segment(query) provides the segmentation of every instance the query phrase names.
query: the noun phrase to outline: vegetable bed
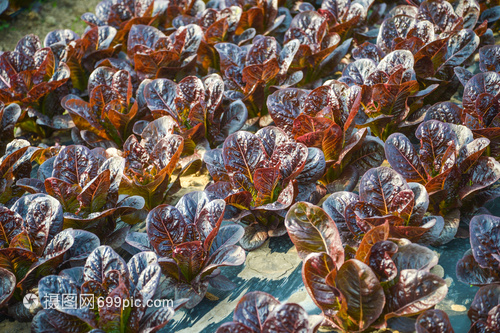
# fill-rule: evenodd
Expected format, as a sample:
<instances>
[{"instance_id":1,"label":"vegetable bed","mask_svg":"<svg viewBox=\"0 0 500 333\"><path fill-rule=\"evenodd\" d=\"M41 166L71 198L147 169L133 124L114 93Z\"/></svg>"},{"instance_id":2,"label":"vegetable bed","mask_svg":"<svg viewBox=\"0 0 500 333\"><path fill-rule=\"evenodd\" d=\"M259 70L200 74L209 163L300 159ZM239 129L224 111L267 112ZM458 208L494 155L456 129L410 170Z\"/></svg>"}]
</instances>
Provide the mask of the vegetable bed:
<instances>
[{"instance_id":1,"label":"vegetable bed","mask_svg":"<svg viewBox=\"0 0 500 333\"><path fill-rule=\"evenodd\" d=\"M14 49L0 54L0 330L24 330L29 322L31 332L383 332L499 332L500 320L500 81L499 4L494 1L468 0L384 1L364 0L284 1L222 0L105 0L80 18L88 26L81 35L69 29L56 29L45 36L25 35Z\"/></svg>"}]
</instances>

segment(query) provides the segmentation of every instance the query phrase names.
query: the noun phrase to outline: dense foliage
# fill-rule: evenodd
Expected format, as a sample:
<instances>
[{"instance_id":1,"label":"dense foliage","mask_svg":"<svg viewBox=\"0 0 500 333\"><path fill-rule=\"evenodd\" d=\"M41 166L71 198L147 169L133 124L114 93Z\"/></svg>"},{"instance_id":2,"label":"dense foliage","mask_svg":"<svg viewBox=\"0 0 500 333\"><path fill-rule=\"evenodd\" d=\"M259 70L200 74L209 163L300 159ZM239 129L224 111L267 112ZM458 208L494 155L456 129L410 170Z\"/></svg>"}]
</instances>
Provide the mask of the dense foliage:
<instances>
[{"instance_id":1,"label":"dense foliage","mask_svg":"<svg viewBox=\"0 0 500 333\"><path fill-rule=\"evenodd\" d=\"M500 196L500 48L499 41L500 5L490 0L421 0L391 1L357 0L291 1L279 0L102 0L94 11L81 16L88 26L81 36L70 30L53 30L43 40L31 33L20 40L14 50L0 53L0 313L19 320L32 320L32 332L154 332L166 329L176 310L195 307L205 298L215 298L209 290L231 291L238 286L224 274L230 267L244 265L247 253L260 247L271 237L288 237L302 260L303 285L322 315L310 316L299 304L283 303L263 292L249 292L237 303L232 322L223 323L216 332L316 332L320 326L345 332L363 332L388 329L394 324L419 332L454 332L447 314L434 307L445 298L449 286L437 273L438 256L429 246L440 247L458 237L470 237L471 248L456 265L459 281L481 287L468 310L473 332L496 332L500 324L500 218L492 215L484 205ZM67 308L45 304L25 310L22 298L32 292L42 300L50 295L82 294L126 300L176 300L168 306L147 307L138 305ZM210 177L203 190L191 191L191 175Z\"/></svg>"}]
</instances>

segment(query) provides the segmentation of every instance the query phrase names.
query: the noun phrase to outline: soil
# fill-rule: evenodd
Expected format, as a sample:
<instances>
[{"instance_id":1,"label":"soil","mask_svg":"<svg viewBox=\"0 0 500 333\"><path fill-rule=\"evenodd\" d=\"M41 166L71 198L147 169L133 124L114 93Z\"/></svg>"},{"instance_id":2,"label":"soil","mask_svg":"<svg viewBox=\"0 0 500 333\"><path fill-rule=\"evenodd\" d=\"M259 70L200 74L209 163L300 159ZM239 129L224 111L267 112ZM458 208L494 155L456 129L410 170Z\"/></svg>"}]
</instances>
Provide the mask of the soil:
<instances>
[{"instance_id":1,"label":"soil","mask_svg":"<svg viewBox=\"0 0 500 333\"><path fill-rule=\"evenodd\" d=\"M10 332L23 333L27 333L31 332L31 322L25 323L21 323L16 321L4 320L4 321L0 322L0 332Z\"/></svg>"},{"instance_id":2,"label":"soil","mask_svg":"<svg viewBox=\"0 0 500 333\"><path fill-rule=\"evenodd\" d=\"M101 0L87 0L83 1L67 0L49 0L43 3L33 4L31 10L27 9L22 12L9 22L0 22L0 51L12 50L16 45L18 40L28 34L33 33L39 36L42 42L48 32L58 29L71 29L80 35L84 32L86 25L80 18L83 13L90 12L94 12L96 6Z\"/></svg>"}]
</instances>

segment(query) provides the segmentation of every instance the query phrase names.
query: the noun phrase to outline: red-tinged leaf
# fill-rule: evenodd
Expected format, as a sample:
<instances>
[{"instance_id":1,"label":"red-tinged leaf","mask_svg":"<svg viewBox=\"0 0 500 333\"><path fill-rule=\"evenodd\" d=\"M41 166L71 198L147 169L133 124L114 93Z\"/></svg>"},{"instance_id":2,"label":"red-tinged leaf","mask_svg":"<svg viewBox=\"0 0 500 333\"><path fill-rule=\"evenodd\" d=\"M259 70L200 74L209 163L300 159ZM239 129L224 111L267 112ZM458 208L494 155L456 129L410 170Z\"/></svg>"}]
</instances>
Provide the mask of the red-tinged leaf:
<instances>
[{"instance_id":1,"label":"red-tinged leaf","mask_svg":"<svg viewBox=\"0 0 500 333\"><path fill-rule=\"evenodd\" d=\"M469 80L464 88L463 99L463 105L464 111L469 112L473 112L475 109L477 100L481 94L486 93L495 96L499 93L498 83L500 82L500 74L494 72L478 73Z\"/></svg>"},{"instance_id":2,"label":"red-tinged leaf","mask_svg":"<svg viewBox=\"0 0 500 333\"><path fill-rule=\"evenodd\" d=\"M227 18L222 18L211 25L208 28L205 33L205 40L210 44L215 44L224 41L229 27L228 25Z\"/></svg>"},{"instance_id":3,"label":"red-tinged leaf","mask_svg":"<svg viewBox=\"0 0 500 333\"><path fill-rule=\"evenodd\" d=\"M24 222L21 216L15 212L5 207L0 207L0 248L8 247L14 237L22 232L23 230L22 226Z\"/></svg>"},{"instance_id":4,"label":"red-tinged leaf","mask_svg":"<svg viewBox=\"0 0 500 333\"><path fill-rule=\"evenodd\" d=\"M408 111L407 99L417 91L418 91L418 82L413 80L399 84L376 84L373 88L372 97L374 102L376 102L378 106L378 112L387 115L392 115L401 118L405 117Z\"/></svg>"},{"instance_id":5,"label":"red-tinged leaf","mask_svg":"<svg viewBox=\"0 0 500 333\"><path fill-rule=\"evenodd\" d=\"M232 194L224 198L224 199L226 203L227 204L242 210L246 210L250 209L251 203L253 199L253 198L251 193L247 191L243 191Z\"/></svg>"},{"instance_id":6,"label":"red-tinged leaf","mask_svg":"<svg viewBox=\"0 0 500 333\"><path fill-rule=\"evenodd\" d=\"M146 220L147 232L151 243L157 252L162 256L170 257L174 247L184 241L185 230L187 225L181 213L174 207L166 205L160 205L150 211Z\"/></svg>"},{"instance_id":7,"label":"red-tinged leaf","mask_svg":"<svg viewBox=\"0 0 500 333\"><path fill-rule=\"evenodd\" d=\"M79 207L77 196L81 193L82 189L77 183L72 185L64 181L54 177L50 177L45 180L45 189L48 194L55 198L57 198L62 205L64 209L64 211L73 213L77 211Z\"/></svg>"},{"instance_id":8,"label":"red-tinged leaf","mask_svg":"<svg viewBox=\"0 0 500 333\"><path fill-rule=\"evenodd\" d=\"M431 309L426 311L419 315L415 324L416 330L417 333L439 333L441 332L454 333L454 331L447 314L444 311L436 309Z\"/></svg>"},{"instance_id":9,"label":"red-tinged leaf","mask_svg":"<svg viewBox=\"0 0 500 333\"><path fill-rule=\"evenodd\" d=\"M377 242L385 241L389 238L390 234L389 223L385 223L372 229L365 234L356 252L356 259L361 261L367 263L370 257L371 249Z\"/></svg>"},{"instance_id":10,"label":"red-tinged leaf","mask_svg":"<svg viewBox=\"0 0 500 333\"><path fill-rule=\"evenodd\" d=\"M85 282L90 281L95 281L105 286L109 281L118 277L125 279L128 279L128 269L125 262L110 246L102 245L95 249L89 256L84 267L84 273L83 277Z\"/></svg>"},{"instance_id":11,"label":"red-tinged leaf","mask_svg":"<svg viewBox=\"0 0 500 333\"><path fill-rule=\"evenodd\" d=\"M344 214L346 223L350 231L357 237L358 237L367 232L371 229L371 225L367 223L366 219L373 218L380 221L380 211L374 206L368 203L359 201L354 201L345 207L345 211ZM383 219L380 224L384 223Z\"/></svg>"},{"instance_id":12,"label":"red-tinged leaf","mask_svg":"<svg viewBox=\"0 0 500 333\"><path fill-rule=\"evenodd\" d=\"M492 284L487 286L481 287L476 294L468 312L468 316L473 324L474 323L481 320L486 321L489 315L489 312L494 308L498 308L500 292L500 286L497 284Z\"/></svg>"},{"instance_id":13,"label":"red-tinged leaf","mask_svg":"<svg viewBox=\"0 0 500 333\"><path fill-rule=\"evenodd\" d=\"M287 133L292 133L293 124L295 119L299 116L304 100L307 95L307 91L295 88L288 88L284 89L279 89L268 97L267 102L267 106L270 114L275 124Z\"/></svg>"},{"instance_id":14,"label":"red-tinged leaf","mask_svg":"<svg viewBox=\"0 0 500 333\"><path fill-rule=\"evenodd\" d=\"M0 285L0 306L4 306L9 300L13 295L14 291L16 287L16 279L14 274L8 270L3 268L0 268L0 281L2 282Z\"/></svg>"},{"instance_id":15,"label":"red-tinged leaf","mask_svg":"<svg viewBox=\"0 0 500 333\"><path fill-rule=\"evenodd\" d=\"M301 136L314 132L320 132L324 131L334 124L334 122L328 118L316 117L312 117L304 114L300 114L293 122L293 128L292 133L296 139Z\"/></svg>"},{"instance_id":16,"label":"red-tinged leaf","mask_svg":"<svg viewBox=\"0 0 500 333\"><path fill-rule=\"evenodd\" d=\"M328 281L327 278L336 274L337 270L336 264L330 256L326 253L311 253L306 257L302 267L302 276L305 287L307 291L315 303L323 312L328 317L333 317L340 309L345 310L345 305L342 294L338 289L334 288L335 280L333 276L333 281Z\"/></svg>"},{"instance_id":17,"label":"red-tinged leaf","mask_svg":"<svg viewBox=\"0 0 500 333\"><path fill-rule=\"evenodd\" d=\"M491 157L481 156L477 161L469 170L467 174L462 179L463 184L459 191L459 195L461 199L462 199L470 195L470 194L493 184L500 179L500 163Z\"/></svg>"},{"instance_id":18,"label":"red-tinged leaf","mask_svg":"<svg viewBox=\"0 0 500 333\"><path fill-rule=\"evenodd\" d=\"M430 231L430 228L434 225L422 227L415 226L395 225L391 225L390 230L391 237L396 238L405 238L413 242L419 242L420 238L425 234Z\"/></svg>"},{"instance_id":19,"label":"red-tinged leaf","mask_svg":"<svg viewBox=\"0 0 500 333\"><path fill-rule=\"evenodd\" d=\"M427 20L433 23L436 27L436 32L450 32L452 29L458 18L451 4L447 2L429 1L425 1L420 7L418 14L418 20Z\"/></svg>"},{"instance_id":20,"label":"red-tinged leaf","mask_svg":"<svg viewBox=\"0 0 500 333\"><path fill-rule=\"evenodd\" d=\"M342 266L344 252L340 236L334 221L329 217L323 209L305 202L299 202L292 206L289 210L285 219L285 225L292 241L296 247L300 257L303 259L310 253L326 252L335 260L338 267Z\"/></svg>"},{"instance_id":21,"label":"red-tinged leaf","mask_svg":"<svg viewBox=\"0 0 500 333\"><path fill-rule=\"evenodd\" d=\"M389 211L396 214L400 217L406 221L409 221L414 209L415 203L415 193L411 190L403 190L396 195L393 199L389 207Z\"/></svg>"},{"instance_id":22,"label":"red-tinged leaf","mask_svg":"<svg viewBox=\"0 0 500 333\"><path fill-rule=\"evenodd\" d=\"M409 187L403 177L393 170L385 167L380 167L378 168L369 170L362 178L360 182L360 201L361 201L371 204L385 214L390 213L390 204L398 193L404 190L408 190Z\"/></svg>"},{"instance_id":23,"label":"red-tinged leaf","mask_svg":"<svg viewBox=\"0 0 500 333\"><path fill-rule=\"evenodd\" d=\"M202 270L205 259L205 253L203 249L203 244L199 241L194 241L192 242L188 242L176 245L172 252L172 257L177 263L184 278L189 282L193 280Z\"/></svg>"},{"instance_id":24,"label":"red-tinged leaf","mask_svg":"<svg viewBox=\"0 0 500 333\"><path fill-rule=\"evenodd\" d=\"M352 54L354 59L358 60L363 59L369 59L377 63L383 58L383 53L378 46L368 42L364 42L364 43L360 45L353 49Z\"/></svg>"},{"instance_id":25,"label":"red-tinged leaf","mask_svg":"<svg viewBox=\"0 0 500 333\"><path fill-rule=\"evenodd\" d=\"M144 92L144 97L150 110L164 110L175 119L177 120L178 118L174 102L176 95L177 86L174 82L167 79L157 79L145 85Z\"/></svg>"},{"instance_id":26,"label":"red-tinged leaf","mask_svg":"<svg viewBox=\"0 0 500 333\"><path fill-rule=\"evenodd\" d=\"M15 202L11 209L24 219L23 227L27 230L32 242L34 252L39 256L44 252L45 248L56 235L62 231L63 227L63 212L61 204L51 196L44 194L25 195Z\"/></svg>"},{"instance_id":27,"label":"red-tinged leaf","mask_svg":"<svg viewBox=\"0 0 500 333\"><path fill-rule=\"evenodd\" d=\"M111 306L107 306L99 308L99 326L103 329L107 331L121 331L125 330L125 328L130 326L129 322L132 309L132 307L128 307L122 306L125 300L129 300L131 295L129 293L128 289L122 281L117 287L110 292L108 296L114 300L120 300L119 302L111 304Z\"/></svg>"},{"instance_id":28,"label":"red-tinged leaf","mask_svg":"<svg viewBox=\"0 0 500 333\"><path fill-rule=\"evenodd\" d=\"M198 231L204 240L204 248L207 252L211 247L214 239L218 233L224 215L225 207L225 201L221 199L217 199L212 201L205 205L198 215L195 222Z\"/></svg>"},{"instance_id":29,"label":"red-tinged leaf","mask_svg":"<svg viewBox=\"0 0 500 333\"><path fill-rule=\"evenodd\" d=\"M238 35L242 34L246 29L253 28L260 33L264 32L264 17L262 9L257 7L253 7L248 10L243 12L237 26L235 33Z\"/></svg>"},{"instance_id":30,"label":"red-tinged leaf","mask_svg":"<svg viewBox=\"0 0 500 333\"><path fill-rule=\"evenodd\" d=\"M245 90L249 92L255 85L269 82L276 77L279 72L279 65L277 60L274 58L266 62L262 65L254 65L246 66L243 70L242 74L243 82L245 82L246 86Z\"/></svg>"},{"instance_id":31,"label":"red-tinged leaf","mask_svg":"<svg viewBox=\"0 0 500 333\"><path fill-rule=\"evenodd\" d=\"M437 253L430 249L424 246L411 243L403 245L399 245L397 253L393 255L392 259L393 259L397 267L400 272L407 269L413 269L421 271L430 271L433 267L437 265L438 261L438 257Z\"/></svg>"},{"instance_id":32,"label":"red-tinged leaf","mask_svg":"<svg viewBox=\"0 0 500 333\"><path fill-rule=\"evenodd\" d=\"M216 268L226 266L237 266L242 265L245 261L245 252L241 246L235 245L227 245L222 246L213 252L208 259L204 264L205 265L202 272L202 278L212 273Z\"/></svg>"},{"instance_id":33,"label":"red-tinged leaf","mask_svg":"<svg viewBox=\"0 0 500 333\"><path fill-rule=\"evenodd\" d=\"M305 165L306 160L308 155L308 151L306 146L301 143L289 142L276 146L270 159L270 165L279 165L279 169L281 178L286 185L289 181L294 179L297 175L301 173Z\"/></svg>"},{"instance_id":34,"label":"red-tinged leaf","mask_svg":"<svg viewBox=\"0 0 500 333\"><path fill-rule=\"evenodd\" d=\"M76 199L80 202L80 209L84 208L88 208L92 212L99 212L106 203L108 194L110 187L110 170L105 170L86 185Z\"/></svg>"},{"instance_id":35,"label":"red-tinged leaf","mask_svg":"<svg viewBox=\"0 0 500 333\"><path fill-rule=\"evenodd\" d=\"M11 172L13 167L29 148L29 146L25 146L27 147L20 148L9 154L4 158L3 159L0 164L0 177L5 179L6 178L8 173Z\"/></svg>"},{"instance_id":36,"label":"red-tinged leaf","mask_svg":"<svg viewBox=\"0 0 500 333\"><path fill-rule=\"evenodd\" d=\"M444 189L445 185L445 183L450 175L450 174L455 176L459 173L457 169L452 167L439 174L428 181L425 185L425 187L430 196Z\"/></svg>"},{"instance_id":37,"label":"red-tinged leaf","mask_svg":"<svg viewBox=\"0 0 500 333\"><path fill-rule=\"evenodd\" d=\"M393 42L399 37L404 39L411 28L412 28L415 23L415 18L411 16L401 15L396 15L385 20L382 24L380 28L377 40L377 45L382 51L386 52L390 52L392 50Z\"/></svg>"},{"instance_id":38,"label":"red-tinged leaf","mask_svg":"<svg viewBox=\"0 0 500 333\"><path fill-rule=\"evenodd\" d=\"M61 150L56 158L54 162L55 166L52 175L54 177L67 182L72 185L77 184L83 187L87 181L96 177L98 168L98 163L96 159L89 149L83 146L75 145L71 145Z\"/></svg>"},{"instance_id":39,"label":"red-tinged leaf","mask_svg":"<svg viewBox=\"0 0 500 333\"><path fill-rule=\"evenodd\" d=\"M23 230L23 231L15 236L12 240L9 245L9 247L14 248L19 248L24 249L29 251L33 251L33 249L29 234L26 230Z\"/></svg>"},{"instance_id":40,"label":"red-tinged leaf","mask_svg":"<svg viewBox=\"0 0 500 333\"><path fill-rule=\"evenodd\" d=\"M307 332L311 329L309 327L308 314L300 305L291 303L286 303L288 304L283 304L277 307L271 315L267 319L264 324L262 332L275 332L291 330L293 332Z\"/></svg>"},{"instance_id":41,"label":"red-tinged leaf","mask_svg":"<svg viewBox=\"0 0 500 333\"><path fill-rule=\"evenodd\" d=\"M233 320L245 325L255 332L261 332L266 320L281 303L271 295L261 292L251 292L244 295L237 304L234 313Z\"/></svg>"},{"instance_id":42,"label":"red-tinged leaf","mask_svg":"<svg viewBox=\"0 0 500 333\"><path fill-rule=\"evenodd\" d=\"M151 153L150 158L158 163L160 168L161 172L165 172L166 174L171 175L175 169L182 153L184 146L184 141L182 137L178 135L168 135L157 143Z\"/></svg>"},{"instance_id":43,"label":"red-tinged leaf","mask_svg":"<svg viewBox=\"0 0 500 333\"><path fill-rule=\"evenodd\" d=\"M446 165L447 159L454 150L449 146L455 144L456 138L449 125L435 120L429 120L418 127L415 135L420 140L421 144L419 153L420 155L420 160L428 175L433 175L437 172L443 172L442 168Z\"/></svg>"},{"instance_id":44,"label":"red-tinged leaf","mask_svg":"<svg viewBox=\"0 0 500 333\"><path fill-rule=\"evenodd\" d=\"M437 276L429 272L412 269L408 269L400 272L400 277L397 284L390 288L390 294L395 296L387 300L386 309L387 314L385 316L386 319L398 316L406 316L418 313L428 309L439 303L446 296L448 288L445 281Z\"/></svg>"},{"instance_id":45,"label":"red-tinged leaf","mask_svg":"<svg viewBox=\"0 0 500 333\"><path fill-rule=\"evenodd\" d=\"M462 29L451 36L448 42L447 52L445 58L447 59L438 67L438 71L439 71L447 67L454 67L462 65L472 54L474 54L480 42L480 38L470 29Z\"/></svg>"},{"instance_id":46,"label":"red-tinged leaf","mask_svg":"<svg viewBox=\"0 0 500 333\"><path fill-rule=\"evenodd\" d=\"M384 151L384 147L381 140L375 137L367 135L366 129L361 129L354 134L342 151L340 158L344 159L349 158L349 153L352 153L349 163L361 174L366 173L369 169L379 167L384 161L385 154Z\"/></svg>"},{"instance_id":47,"label":"red-tinged leaf","mask_svg":"<svg viewBox=\"0 0 500 333\"><path fill-rule=\"evenodd\" d=\"M272 126L267 126L257 131L255 135L260 139L263 145L265 150L268 157L271 157L278 146L285 144L291 141L284 131L279 128Z\"/></svg>"},{"instance_id":48,"label":"red-tinged leaf","mask_svg":"<svg viewBox=\"0 0 500 333\"><path fill-rule=\"evenodd\" d=\"M394 133L388 137L385 143L385 151L386 157L390 165L408 181L425 184L427 180L427 175L420 161L418 154L410 141L407 137L400 133Z\"/></svg>"},{"instance_id":49,"label":"red-tinged leaf","mask_svg":"<svg viewBox=\"0 0 500 333\"><path fill-rule=\"evenodd\" d=\"M369 259L367 263L373 270L378 277L381 282L385 282L393 280L397 276L398 270L394 262L391 257L398 251L398 246L394 242L385 240L387 241L381 241L376 243L371 247L370 252Z\"/></svg>"},{"instance_id":50,"label":"red-tinged leaf","mask_svg":"<svg viewBox=\"0 0 500 333\"><path fill-rule=\"evenodd\" d=\"M497 270L500 266L500 260L496 254L498 251L498 230L500 230L500 219L490 215L480 215L472 218L470 225L470 240L473 254L480 267Z\"/></svg>"},{"instance_id":51,"label":"red-tinged leaf","mask_svg":"<svg viewBox=\"0 0 500 333\"><path fill-rule=\"evenodd\" d=\"M225 168L222 153L222 149L218 148L217 149L213 149L206 152L203 158L209 172L212 177L216 182L221 181L226 182L230 181L229 177Z\"/></svg>"},{"instance_id":52,"label":"red-tinged leaf","mask_svg":"<svg viewBox=\"0 0 500 333\"><path fill-rule=\"evenodd\" d=\"M473 255L469 254L471 255L466 255L458 261L456 268L456 274L459 281L468 285L480 286L487 285L500 282L500 274L494 269L481 267L475 259Z\"/></svg>"},{"instance_id":53,"label":"red-tinged leaf","mask_svg":"<svg viewBox=\"0 0 500 333\"><path fill-rule=\"evenodd\" d=\"M332 124L324 133L324 136L321 147L325 155L325 161L337 161L342 149L344 137L341 127L336 124Z\"/></svg>"},{"instance_id":54,"label":"red-tinged leaf","mask_svg":"<svg viewBox=\"0 0 500 333\"><path fill-rule=\"evenodd\" d=\"M479 66L481 71L484 72L490 71L499 72L500 70L500 47L497 45L487 45L479 48Z\"/></svg>"},{"instance_id":55,"label":"red-tinged leaf","mask_svg":"<svg viewBox=\"0 0 500 333\"><path fill-rule=\"evenodd\" d=\"M132 80L131 76L128 71L124 70L120 70L113 75L111 87L120 94L121 100L125 102L126 105L128 105L132 96L133 91L132 84Z\"/></svg>"},{"instance_id":56,"label":"red-tinged leaf","mask_svg":"<svg viewBox=\"0 0 500 333\"><path fill-rule=\"evenodd\" d=\"M33 34L29 34L20 39L17 44L15 48L15 51L25 55L33 57L35 54L37 50L41 48L41 44L39 39L38 36L37 36Z\"/></svg>"},{"instance_id":57,"label":"red-tinged leaf","mask_svg":"<svg viewBox=\"0 0 500 333\"><path fill-rule=\"evenodd\" d=\"M259 168L255 170L254 177L254 186L258 193L258 206L274 201L273 198L274 191L280 180L280 165L275 165L277 166L266 168Z\"/></svg>"},{"instance_id":58,"label":"red-tinged leaf","mask_svg":"<svg viewBox=\"0 0 500 333\"><path fill-rule=\"evenodd\" d=\"M105 106L109 103L114 100L120 100L120 96L119 92L108 86L100 85L93 89L90 95L90 108L91 114L93 119L99 120L103 119L104 115Z\"/></svg>"},{"instance_id":59,"label":"red-tinged leaf","mask_svg":"<svg viewBox=\"0 0 500 333\"><path fill-rule=\"evenodd\" d=\"M336 286L342 293L345 299L347 308L346 313L349 319L342 322L341 327L346 330L363 331L376 321L383 311L386 300L383 289L378 279L372 269L367 265L362 262L355 259L352 259L345 262L343 266L338 270L335 280Z\"/></svg>"},{"instance_id":60,"label":"red-tinged leaf","mask_svg":"<svg viewBox=\"0 0 500 333\"><path fill-rule=\"evenodd\" d=\"M228 137L224 142L223 153L224 164L230 178L235 185L254 194L255 190L253 175L259 163L266 157L266 153L262 144L258 137L248 132L236 132Z\"/></svg>"}]
</instances>

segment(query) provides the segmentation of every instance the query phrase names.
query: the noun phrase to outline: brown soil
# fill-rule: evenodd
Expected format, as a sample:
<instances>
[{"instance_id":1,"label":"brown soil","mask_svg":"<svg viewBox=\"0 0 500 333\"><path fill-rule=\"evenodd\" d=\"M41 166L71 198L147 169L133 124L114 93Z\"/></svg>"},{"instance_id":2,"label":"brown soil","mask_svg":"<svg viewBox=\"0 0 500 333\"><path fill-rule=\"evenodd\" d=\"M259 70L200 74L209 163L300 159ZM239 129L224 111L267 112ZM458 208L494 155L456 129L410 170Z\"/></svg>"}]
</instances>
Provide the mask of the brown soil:
<instances>
[{"instance_id":1,"label":"brown soil","mask_svg":"<svg viewBox=\"0 0 500 333\"><path fill-rule=\"evenodd\" d=\"M81 35L87 25L80 19L81 15L87 12L94 12L95 7L101 0L86 0L82 1L68 0L49 0L40 5L35 5L32 11L26 10L18 15L10 22L0 22L0 51L12 50L19 39L28 34L33 33L39 36L42 42L48 32L57 29L70 29Z\"/></svg>"}]
</instances>

